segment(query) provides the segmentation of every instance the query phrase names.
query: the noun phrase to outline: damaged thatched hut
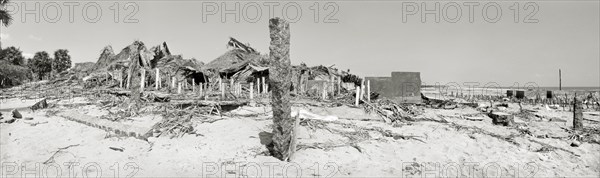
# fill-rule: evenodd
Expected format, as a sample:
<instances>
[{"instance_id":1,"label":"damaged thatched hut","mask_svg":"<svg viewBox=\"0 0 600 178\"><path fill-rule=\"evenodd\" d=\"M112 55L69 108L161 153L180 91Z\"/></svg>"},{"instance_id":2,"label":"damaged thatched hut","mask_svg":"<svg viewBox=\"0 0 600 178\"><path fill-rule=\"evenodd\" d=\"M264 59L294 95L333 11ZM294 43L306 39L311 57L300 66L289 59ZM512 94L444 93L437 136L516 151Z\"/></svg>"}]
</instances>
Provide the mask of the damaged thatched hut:
<instances>
[{"instance_id":1,"label":"damaged thatched hut","mask_svg":"<svg viewBox=\"0 0 600 178\"><path fill-rule=\"evenodd\" d=\"M230 79L239 82L254 82L256 78L268 77L268 58L262 55L253 48L238 41L234 38L231 38L227 44L228 46L233 48L212 61L201 67L201 71L207 72L209 76L213 78L219 78Z\"/></svg>"},{"instance_id":2,"label":"damaged thatched hut","mask_svg":"<svg viewBox=\"0 0 600 178\"><path fill-rule=\"evenodd\" d=\"M117 84L123 87L139 87L140 83L141 71L145 71L148 75L144 75L147 86L148 85L156 84L155 75L149 75L157 73L155 69L159 69L162 83L168 83L174 78L178 81L191 77L198 73L200 64L193 59L183 59L181 55L172 55L165 42L149 49L140 41L134 41L134 43L122 49L119 53L115 55L110 45L103 49L97 63L93 67L93 73L83 79L84 81L92 79L96 81L106 79L106 82L118 81Z\"/></svg>"}]
</instances>

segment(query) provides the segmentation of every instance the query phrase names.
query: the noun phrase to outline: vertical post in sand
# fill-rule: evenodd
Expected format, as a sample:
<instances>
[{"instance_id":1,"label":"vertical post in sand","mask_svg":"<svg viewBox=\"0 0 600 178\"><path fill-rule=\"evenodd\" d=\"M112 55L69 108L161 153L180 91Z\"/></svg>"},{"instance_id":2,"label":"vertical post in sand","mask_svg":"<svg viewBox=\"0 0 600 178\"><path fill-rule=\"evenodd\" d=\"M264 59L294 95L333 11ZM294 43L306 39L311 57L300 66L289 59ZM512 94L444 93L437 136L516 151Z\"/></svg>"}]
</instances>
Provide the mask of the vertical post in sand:
<instances>
[{"instance_id":1,"label":"vertical post in sand","mask_svg":"<svg viewBox=\"0 0 600 178\"><path fill-rule=\"evenodd\" d=\"M356 92L355 96L356 94L355 101L355 106L357 106L358 108L359 104L360 89L360 87L358 86L356 86Z\"/></svg>"},{"instance_id":2,"label":"vertical post in sand","mask_svg":"<svg viewBox=\"0 0 600 178\"><path fill-rule=\"evenodd\" d=\"M219 76L218 85L219 83L219 91L221 94L221 98L224 98L224 92L222 80Z\"/></svg>"},{"instance_id":3,"label":"vertical post in sand","mask_svg":"<svg viewBox=\"0 0 600 178\"><path fill-rule=\"evenodd\" d=\"M192 78L192 91L195 95L195 78Z\"/></svg>"},{"instance_id":4,"label":"vertical post in sand","mask_svg":"<svg viewBox=\"0 0 600 178\"><path fill-rule=\"evenodd\" d=\"M232 79L230 79L230 84L228 88L229 90L229 92L233 93L235 96L236 92L235 94L234 80Z\"/></svg>"},{"instance_id":5,"label":"vertical post in sand","mask_svg":"<svg viewBox=\"0 0 600 178\"><path fill-rule=\"evenodd\" d=\"M128 74L127 78L126 89L129 89L130 88L131 78L132 73L131 70L128 70Z\"/></svg>"},{"instance_id":6,"label":"vertical post in sand","mask_svg":"<svg viewBox=\"0 0 600 178\"><path fill-rule=\"evenodd\" d=\"M203 90L204 86L203 88L204 84L205 83L200 83L199 86L199 94L201 98L203 95Z\"/></svg>"},{"instance_id":7,"label":"vertical post in sand","mask_svg":"<svg viewBox=\"0 0 600 178\"><path fill-rule=\"evenodd\" d=\"M327 98L327 84L324 82L322 86L322 100L326 100Z\"/></svg>"},{"instance_id":8,"label":"vertical post in sand","mask_svg":"<svg viewBox=\"0 0 600 178\"><path fill-rule=\"evenodd\" d=\"M266 83L264 75L262 78L261 76L262 80L261 78L262 86L262 92L260 93L266 93Z\"/></svg>"},{"instance_id":9,"label":"vertical post in sand","mask_svg":"<svg viewBox=\"0 0 600 178\"><path fill-rule=\"evenodd\" d=\"M300 93L304 94L304 89L305 91L304 86L304 76L302 73L300 76L299 87Z\"/></svg>"},{"instance_id":10,"label":"vertical post in sand","mask_svg":"<svg viewBox=\"0 0 600 178\"><path fill-rule=\"evenodd\" d=\"M257 94L260 94L260 78L257 78L256 82L256 86Z\"/></svg>"},{"instance_id":11,"label":"vertical post in sand","mask_svg":"<svg viewBox=\"0 0 600 178\"><path fill-rule=\"evenodd\" d=\"M367 101L370 102L370 92L371 94L370 89L370 80L367 80L366 88L367 86L366 91L367 89Z\"/></svg>"},{"instance_id":12,"label":"vertical post in sand","mask_svg":"<svg viewBox=\"0 0 600 178\"><path fill-rule=\"evenodd\" d=\"M161 83L159 68L156 68L156 74L155 89L158 90L159 90L161 84L160 81Z\"/></svg>"},{"instance_id":13,"label":"vertical post in sand","mask_svg":"<svg viewBox=\"0 0 600 178\"><path fill-rule=\"evenodd\" d=\"M337 93L338 95L341 94L341 86L342 80L341 82L341 77L338 76L337 79L338 77L337 84Z\"/></svg>"},{"instance_id":14,"label":"vertical post in sand","mask_svg":"<svg viewBox=\"0 0 600 178\"><path fill-rule=\"evenodd\" d=\"M361 79L360 96L359 95L360 99L363 99L365 94L365 83L364 78Z\"/></svg>"},{"instance_id":15,"label":"vertical post in sand","mask_svg":"<svg viewBox=\"0 0 600 178\"><path fill-rule=\"evenodd\" d=\"M123 88L123 72L121 71L119 71L119 88Z\"/></svg>"},{"instance_id":16,"label":"vertical post in sand","mask_svg":"<svg viewBox=\"0 0 600 178\"><path fill-rule=\"evenodd\" d=\"M561 73L561 69L559 69L559 90L562 90L562 84Z\"/></svg>"},{"instance_id":17,"label":"vertical post in sand","mask_svg":"<svg viewBox=\"0 0 600 178\"><path fill-rule=\"evenodd\" d=\"M146 73L144 69L142 67L140 70L141 75L140 86L140 92L143 92L144 91L145 83L145 73Z\"/></svg>"},{"instance_id":18,"label":"vertical post in sand","mask_svg":"<svg viewBox=\"0 0 600 178\"><path fill-rule=\"evenodd\" d=\"M171 88L175 89L173 88L177 87L175 85L176 80L175 77L172 77L171 80Z\"/></svg>"},{"instance_id":19,"label":"vertical post in sand","mask_svg":"<svg viewBox=\"0 0 600 178\"><path fill-rule=\"evenodd\" d=\"M331 75L330 78L329 84L330 88L329 89L332 96L336 95L335 94L335 86L334 84L335 80L334 75Z\"/></svg>"},{"instance_id":20,"label":"vertical post in sand","mask_svg":"<svg viewBox=\"0 0 600 178\"><path fill-rule=\"evenodd\" d=\"M577 97L576 94L573 100L573 130L579 130L583 129L583 116L582 109L583 111L583 106L581 101L577 100Z\"/></svg>"},{"instance_id":21,"label":"vertical post in sand","mask_svg":"<svg viewBox=\"0 0 600 178\"><path fill-rule=\"evenodd\" d=\"M271 99L273 114L273 142L271 154L277 158L284 161L288 161L295 151L295 137L296 133L294 131L296 127L295 120L291 116L290 92L291 84L291 64L289 54L290 38L289 23L280 18L274 18L269 20L270 38L270 51L271 67L269 73L270 83L272 86L272 92Z\"/></svg>"},{"instance_id":22,"label":"vertical post in sand","mask_svg":"<svg viewBox=\"0 0 600 178\"><path fill-rule=\"evenodd\" d=\"M250 94L250 100L253 100L254 88L253 84L255 83L251 82L250 83L250 88L249 86Z\"/></svg>"},{"instance_id":23,"label":"vertical post in sand","mask_svg":"<svg viewBox=\"0 0 600 178\"><path fill-rule=\"evenodd\" d=\"M178 85L177 94L181 94L182 90L182 83L180 82L178 82Z\"/></svg>"}]
</instances>

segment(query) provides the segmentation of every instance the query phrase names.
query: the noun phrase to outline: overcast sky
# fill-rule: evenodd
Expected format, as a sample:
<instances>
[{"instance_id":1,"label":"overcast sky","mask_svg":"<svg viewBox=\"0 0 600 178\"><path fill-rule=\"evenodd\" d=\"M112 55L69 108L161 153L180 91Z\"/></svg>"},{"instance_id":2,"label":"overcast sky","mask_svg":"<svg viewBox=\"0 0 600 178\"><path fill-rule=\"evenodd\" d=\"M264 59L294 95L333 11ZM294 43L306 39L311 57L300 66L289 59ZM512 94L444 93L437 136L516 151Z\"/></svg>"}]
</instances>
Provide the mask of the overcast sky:
<instances>
[{"instance_id":1,"label":"overcast sky","mask_svg":"<svg viewBox=\"0 0 600 178\"><path fill-rule=\"evenodd\" d=\"M600 26L599 1L534 1L535 3L501 1L481 2L477 5L465 5L463 1L428 1L425 5L417 1L337 1L333 3L318 1L318 14L315 1L278 2L253 1L229 1L223 5L220 1L196 1L190 0L168 1L164 0L141 1L24 1L14 0L8 10L16 8L13 25L1 28L2 46L16 46L29 55L39 51L47 51L51 53L57 49L68 49L75 63L97 61L102 48L111 44L117 53L135 40L140 40L150 47L166 41L172 53L208 62L227 51L226 44L230 36L251 45L262 53L268 53L269 38L268 21L271 6L275 16L282 16L283 12L287 13L287 19L296 22L291 24L291 59L294 64L304 62L310 65L331 65L364 76L389 76L392 71L420 71L422 79L426 84L456 82L479 82L483 85L492 81L503 86L533 82L540 86L558 86L558 68L562 69L563 86L600 86ZM439 3L440 21L435 23L435 14L426 14L422 22L421 13L424 8L435 11L435 2ZM235 9L235 2L239 4L240 22L235 21L235 15L220 14L225 9ZM39 24L35 20L35 14L24 15L23 6L35 13L35 2L40 5L37 11L40 15ZM97 19L96 3L103 10ZM457 7L461 8L461 16L456 19ZM515 23L515 10L518 5L519 15ZM61 8L61 15L57 17L56 5ZM120 10L115 22L115 10L118 5ZM496 6L501 9L503 15L497 16ZM471 23L469 17L469 7L473 7ZM296 8L301 9L302 15L298 17ZM73 14L69 14L69 7L73 7Z\"/></svg>"}]
</instances>

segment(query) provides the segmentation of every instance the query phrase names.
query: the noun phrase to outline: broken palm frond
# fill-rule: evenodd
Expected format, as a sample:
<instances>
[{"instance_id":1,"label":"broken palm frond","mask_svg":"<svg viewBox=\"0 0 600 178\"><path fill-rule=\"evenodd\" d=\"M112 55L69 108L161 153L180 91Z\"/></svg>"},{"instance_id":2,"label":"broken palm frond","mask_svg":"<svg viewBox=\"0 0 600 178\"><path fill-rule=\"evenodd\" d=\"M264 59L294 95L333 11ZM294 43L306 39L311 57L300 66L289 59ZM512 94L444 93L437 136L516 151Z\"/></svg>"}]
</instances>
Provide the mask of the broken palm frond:
<instances>
[{"instance_id":1,"label":"broken palm frond","mask_svg":"<svg viewBox=\"0 0 600 178\"><path fill-rule=\"evenodd\" d=\"M43 162L43 164L50 164L55 162L54 158L58 153L62 152L67 149L72 147L79 146L79 144L73 144L75 145L71 145L64 147L60 148L52 154L50 158Z\"/></svg>"},{"instance_id":2,"label":"broken palm frond","mask_svg":"<svg viewBox=\"0 0 600 178\"><path fill-rule=\"evenodd\" d=\"M382 117L386 123L390 123L397 120L402 121L415 121L414 117L418 115L422 114L422 111L413 104L397 104L391 100L385 99L381 99L374 103L363 101L363 107L367 113L374 113Z\"/></svg>"},{"instance_id":3,"label":"broken palm frond","mask_svg":"<svg viewBox=\"0 0 600 178\"><path fill-rule=\"evenodd\" d=\"M186 116L182 114L184 112L173 112L166 115L170 116L165 116L163 120L155 125L153 127L154 132L159 136L167 135L171 138L180 137L186 133L191 134L195 133L192 124L191 120L193 115L188 115Z\"/></svg>"},{"instance_id":4,"label":"broken palm frond","mask_svg":"<svg viewBox=\"0 0 600 178\"><path fill-rule=\"evenodd\" d=\"M385 137L390 137L396 140L402 139L405 140L416 140L420 142L425 143L425 141L421 140L422 136L418 136L410 135L410 136L393 133L391 130L384 130L383 128L377 127L370 128L366 127L357 126L353 124L336 121L326 121L307 119L302 119L299 124L307 127L312 130L321 129L347 137L349 141L346 145L350 146L352 145L356 145L357 143L371 139L371 137L368 132L371 131L379 132L381 134ZM346 129L352 129L352 131L343 130L332 128L327 124L336 124L341 126Z\"/></svg>"},{"instance_id":5,"label":"broken palm frond","mask_svg":"<svg viewBox=\"0 0 600 178\"><path fill-rule=\"evenodd\" d=\"M533 142L541 145L543 146L539 149L534 151L537 152L548 152L552 151L559 150L569 153L576 156L580 157L581 156L577 154L572 151L566 149L553 146L546 143L541 142L536 140L530 139L528 140L531 142Z\"/></svg>"},{"instance_id":6,"label":"broken palm frond","mask_svg":"<svg viewBox=\"0 0 600 178\"><path fill-rule=\"evenodd\" d=\"M163 120L153 126L154 133L157 134L154 136L170 136L171 138L180 137L186 134L191 134L198 135L193 128L193 121L197 121L209 123L215 122L219 120L223 119L223 117L211 117L207 115L217 114L220 115L221 111L220 105L201 106L197 105L190 105L186 107L181 107L181 105L173 104L161 104L152 109L156 114L160 114L163 116Z\"/></svg>"}]
</instances>

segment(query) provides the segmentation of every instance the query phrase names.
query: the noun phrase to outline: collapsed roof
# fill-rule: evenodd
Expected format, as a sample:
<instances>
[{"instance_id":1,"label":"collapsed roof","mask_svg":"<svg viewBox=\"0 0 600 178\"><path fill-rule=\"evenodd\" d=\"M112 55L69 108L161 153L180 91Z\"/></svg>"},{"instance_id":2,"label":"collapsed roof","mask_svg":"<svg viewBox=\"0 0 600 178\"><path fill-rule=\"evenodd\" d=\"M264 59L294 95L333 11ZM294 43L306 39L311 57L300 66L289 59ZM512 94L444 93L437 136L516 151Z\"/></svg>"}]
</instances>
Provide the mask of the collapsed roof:
<instances>
[{"instance_id":1,"label":"collapsed roof","mask_svg":"<svg viewBox=\"0 0 600 178\"><path fill-rule=\"evenodd\" d=\"M200 70L212 72L211 73L229 76L233 75L241 71L255 70L256 71L264 71L268 69L265 64L267 57L262 55L253 48L251 48L248 44L244 44L235 39L230 37L230 39L226 45L233 48L222 55L203 66Z\"/></svg>"}]
</instances>

